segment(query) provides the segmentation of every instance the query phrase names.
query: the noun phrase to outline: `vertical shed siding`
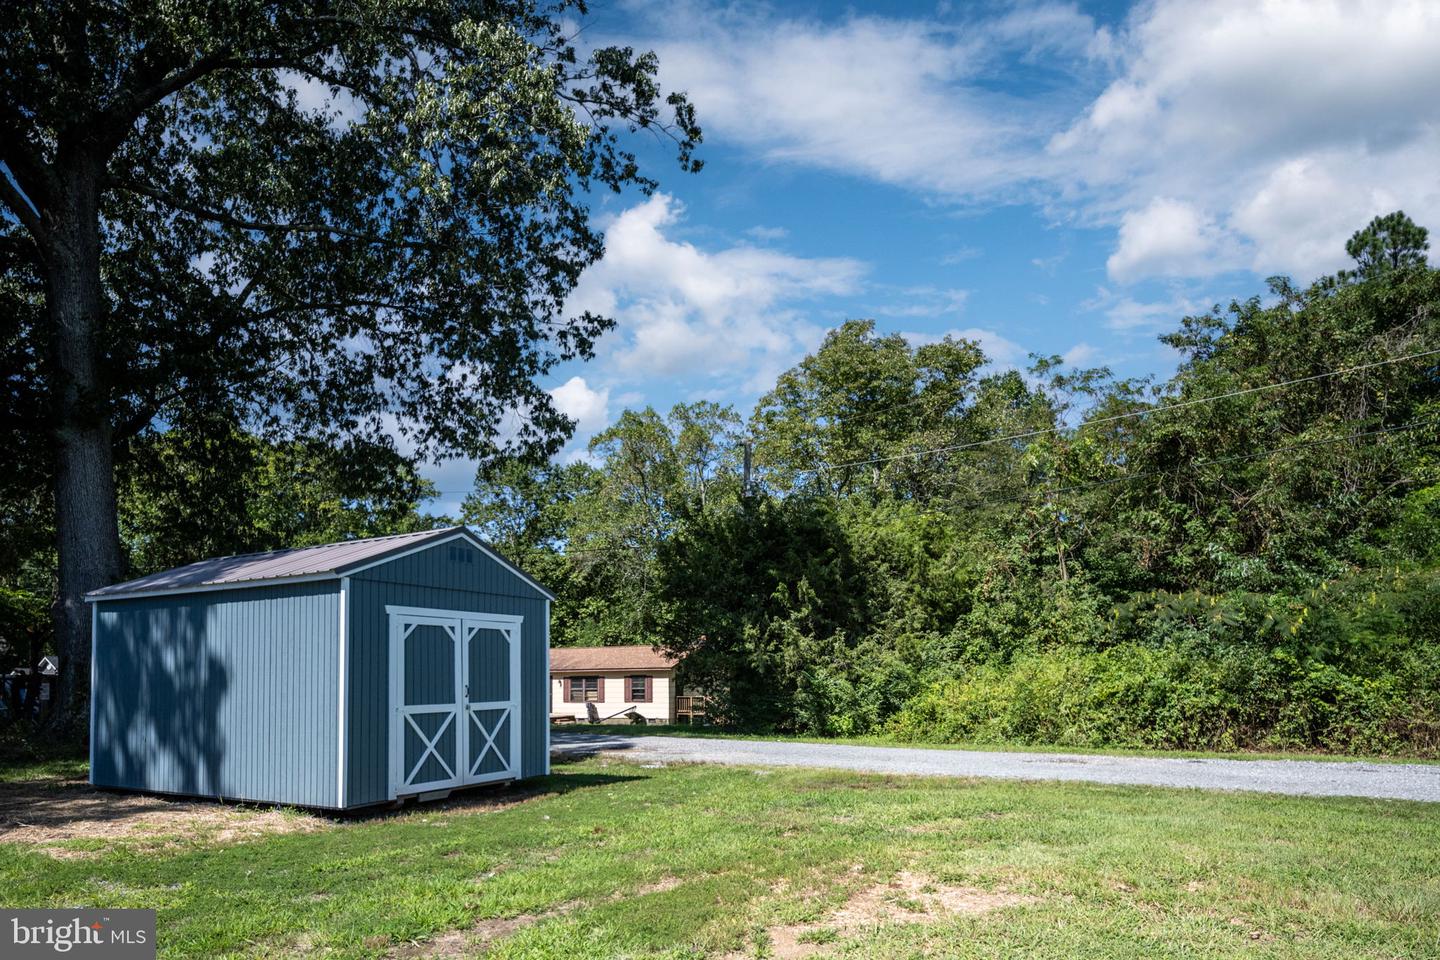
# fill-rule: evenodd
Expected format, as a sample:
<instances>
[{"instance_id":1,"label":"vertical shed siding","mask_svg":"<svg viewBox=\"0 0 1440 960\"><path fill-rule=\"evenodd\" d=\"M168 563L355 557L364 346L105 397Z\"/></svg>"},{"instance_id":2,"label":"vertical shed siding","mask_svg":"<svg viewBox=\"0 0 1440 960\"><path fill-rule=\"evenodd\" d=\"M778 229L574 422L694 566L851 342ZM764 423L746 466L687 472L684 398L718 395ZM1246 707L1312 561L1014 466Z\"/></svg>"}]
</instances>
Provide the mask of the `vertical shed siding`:
<instances>
[{"instance_id":1,"label":"vertical shed siding","mask_svg":"<svg viewBox=\"0 0 1440 960\"><path fill-rule=\"evenodd\" d=\"M320 807L337 806L338 581L99 602L96 613L96 683L92 740L92 779L97 785Z\"/></svg>"},{"instance_id":2,"label":"vertical shed siding","mask_svg":"<svg viewBox=\"0 0 1440 960\"><path fill-rule=\"evenodd\" d=\"M348 614L350 629L349 765L347 783L347 804L356 805L389 800L389 642L386 606L391 605L522 616L521 689L521 776L544 775L547 761L547 654L545 649L546 601L542 594L468 543L452 540L351 575Z\"/></svg>"}]
</instances>

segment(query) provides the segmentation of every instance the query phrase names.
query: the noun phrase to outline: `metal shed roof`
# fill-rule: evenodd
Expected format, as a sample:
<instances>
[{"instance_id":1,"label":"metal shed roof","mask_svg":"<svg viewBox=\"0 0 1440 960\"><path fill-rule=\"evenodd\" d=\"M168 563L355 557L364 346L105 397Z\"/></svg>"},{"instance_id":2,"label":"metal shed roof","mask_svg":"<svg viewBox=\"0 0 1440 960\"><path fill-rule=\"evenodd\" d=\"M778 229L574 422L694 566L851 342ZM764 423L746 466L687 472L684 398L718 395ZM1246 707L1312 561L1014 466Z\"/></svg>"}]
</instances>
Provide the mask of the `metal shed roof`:
<instances>
[{"instance_id":1,"label":"metal shed roof","mask_svg":"<svg viewBox=\"0 0 1440 960\"><path fill-rule=\"evenodd\" d=\"M337 543L209 559L99 589L86 594L86 600L99 600L129 596L192 592L239 586L265 585L272 582L311 579L332 579L414 549L457 538L464 538L550 599L555 599L551 593L462 525L421 532L346 541Z\"/></svg>"}]
</instances>

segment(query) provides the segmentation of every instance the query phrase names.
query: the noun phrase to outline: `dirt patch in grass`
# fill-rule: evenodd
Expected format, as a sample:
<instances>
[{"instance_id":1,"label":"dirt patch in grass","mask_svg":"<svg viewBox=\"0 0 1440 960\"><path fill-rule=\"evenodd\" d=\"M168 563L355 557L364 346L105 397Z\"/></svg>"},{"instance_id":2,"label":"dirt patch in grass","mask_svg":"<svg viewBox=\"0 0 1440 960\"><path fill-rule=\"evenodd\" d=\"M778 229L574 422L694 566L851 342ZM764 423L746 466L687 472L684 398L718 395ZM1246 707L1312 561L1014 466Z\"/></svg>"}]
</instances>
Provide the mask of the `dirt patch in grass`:
<instances>
[{"instance_id":1,"label":"dirt patch in grass","mask_svg":"<svg viewBox=\"0 0 1440 960\"><path fill-rule=\"evenodd\" d=\"M832 922L848 929L894 922L928 921L953 915L980 914L1025 903L1029 899L1003 890L989 891L973 887L939 884L925 877L907 871L899 874L891 881L864 890L833 915Z\"/></svg>"},{"instance_id":2,"label":"dirt patch in grass","mask_svg":"<svg viewBox=\"0 0 1440 960\"><path fill-rule=\"evenodd\" d=\"M1032 898L1014 894L1003 889L991 890L938 883L924 875L903 871L889 881L863 889L820 921L768 928L768 956L780 960L799 960L819 955L826 946L873 927L896 923L930 923L961 915L978 915L1031 902ZM724 960L743 960L752 954L734 951Z\"/></svg>"},{"instance_id":3,"label":"dirt patch in grass","mask_svg":"<svg viewBox=\"0 0 1440 960\"><path fill-rule=\"evenodd\" d=\"M58 858L95 856L121 843L151 849L190 843L231 843L273 834L309 831L323 828L329 822L319 817L288 810L245 806L206 801L174 800L154 796L114 793L95 789L82 780L40 779L0 783L0 842L27 844Z\"/></svg>"},{"instance_id":4,"label":"dirt patch in grass","mask_svg":"<svg viewBox=\"0 0 1440 960\"><path fill-rule=\"evenodd\" d=\"M641 887L630 894L614 894L611 899L624 899L630 896L640 896L667 892L680 886L684 882L681 878L674 876L666 876L655 882Z\"/></svg>"},{"instance_id":5,"label":"dirt patch in grass","mask_svg":"<svg viewBox=\"0 0 1440 960\"><path fill-rule=\"evenodd\" d=\"M551 914L517 916L513 918L494 918L480 921L466 929L451 931L422 942L404 944L391 951L387 956L396 960L419 960L426 957L441 960L448 958L467 958L477 956L495 942L509 936L518 930L542 919Z\"/></svg>"},{"instance_id":6,"label":"dirt patch in grass","mask_svg":"<svg viewBox=\"0 0 1440 960\"><path fill-rule=\"evenodd\" d=\"M546 911L507 918L489 918L478 921L468 928L445 932L426 940L399 945L386 955L391 960L444 960L477 956L492 945L524 928L545 920L566 915L585 907L674 890L684 882L679 876L667 875L655 882L630 890L622 890L595 901L574 900L562 903Z\"/></svg>"},{"instance_id":7,"label":"dirt patch in grass","mask_svg":"<svg viewBox=\"0 0 1440 960\"><path fill-rule=\"evenodd\" d=\"M458 791L443 801L409 805L400 809L377 807L351 814L332 816L279 807L98 790L84 780L54 776L0 781L0 843L25 844L59 858L96 856L120 845L145 851L190 844L230 844L282 833L308 832L341 827L348 823L392 817L435 818L436 826L445 826L454 815L492 813L548 795L547 789L534 786L507 786Z\"/></svg>"}]
</instances>

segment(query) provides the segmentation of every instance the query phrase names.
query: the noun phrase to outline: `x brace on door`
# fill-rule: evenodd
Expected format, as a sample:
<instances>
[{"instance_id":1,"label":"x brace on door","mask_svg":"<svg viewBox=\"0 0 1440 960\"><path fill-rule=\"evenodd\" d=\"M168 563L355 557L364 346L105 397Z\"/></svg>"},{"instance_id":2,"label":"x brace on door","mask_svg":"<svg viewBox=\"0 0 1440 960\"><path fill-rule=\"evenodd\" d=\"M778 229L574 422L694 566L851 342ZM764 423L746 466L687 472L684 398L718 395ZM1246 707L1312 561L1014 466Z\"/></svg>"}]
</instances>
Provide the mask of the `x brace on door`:
<instances>
[{"instance_id":1,"label":"x brace on door","mask_svg":"<svg viewBox=\"0 0 1440 960\"><path fill-rule=\"evenodd\" d=\"M486 755L493 751L500 762L505 764L505 759L500 749L495 742L495 737L510 715L510 709L505 707L493 725L493 731L488 731L480 720L476 711L470 711L470 717L479 733L484 739L484 744L470 767L469 772L470 776L476 776L484 762Z\"/></svg>"},{"instance_id":2,"label":"x brace on door","mask_svg":"<svg viewBox=\"0 0 1440 960\"><path fill-rule=\"evenodd\" d=\"M447 715L445 720L436 733L433 738L428 738L416 723L410 714L405 715L405 720L424 744L425 748L416 764L405 778L406 783L412 782L428 757L433 755L444 769L449 777L454 778L454 771L436 747L439 741L454 720L454 713Z\"/></svg>"},{"instance_id":3,"label":"x brace on door","mask_svg":"<svg viewBox=\"0 0 1440 960\"><path fill-rule=\"evenodd\" d=\"M517 777L520 769L520 731L517 725L520 683L521 616L387 606L390 624L391 656L391 796L400 796ZM416 716L440 722L433 735L426 734ZM428 639L416 633L419 627L436 628ZM446 639L445 652L435 645L442 634ZM486 632L488 647L481 648L481 630ZM484 701L471 700L472 694L485 697ZM472 692L477 677L482 686ZM469 718L456 720L461 711Z\"/></svg>"}]
</instances>

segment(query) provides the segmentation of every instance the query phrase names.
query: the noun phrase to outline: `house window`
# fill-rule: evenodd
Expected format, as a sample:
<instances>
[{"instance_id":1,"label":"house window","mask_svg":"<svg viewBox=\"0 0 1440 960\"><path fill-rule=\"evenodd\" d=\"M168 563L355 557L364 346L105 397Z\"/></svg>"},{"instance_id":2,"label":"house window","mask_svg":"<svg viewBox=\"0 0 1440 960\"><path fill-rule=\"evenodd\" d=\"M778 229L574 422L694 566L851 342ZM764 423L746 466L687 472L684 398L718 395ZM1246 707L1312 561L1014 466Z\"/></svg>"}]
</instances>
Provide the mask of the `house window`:
<instances>
[{"instance_id":1,"label":"house window","mask_svg":"<svg viewBox=\"0 0 1440 960\"><path fill-rule=\"evenodd\" d=\"M635 675L627 677L628 687L628 701L633 702L650 702L652 698L651 676L646 675Z\"/></svg>"},{"instance_id":2,"label":"house window","mask_svg":"<svg viewBox=\"0 0 1440 960\"><path fill-rule=\"evenodd\" d=\"M603 702L603 691L601 678L594 676L588 677L567 677L566 698L567 702Z\"/></svg>"}]
</instances>

